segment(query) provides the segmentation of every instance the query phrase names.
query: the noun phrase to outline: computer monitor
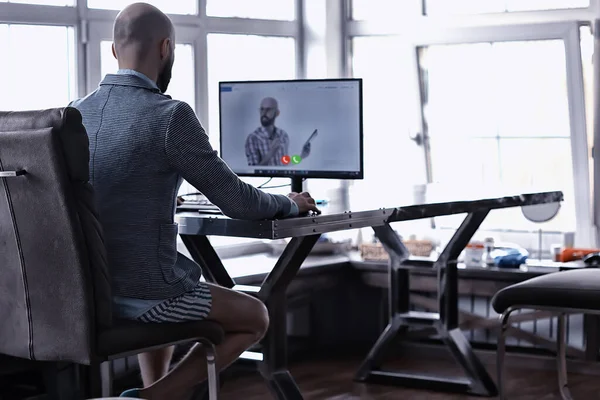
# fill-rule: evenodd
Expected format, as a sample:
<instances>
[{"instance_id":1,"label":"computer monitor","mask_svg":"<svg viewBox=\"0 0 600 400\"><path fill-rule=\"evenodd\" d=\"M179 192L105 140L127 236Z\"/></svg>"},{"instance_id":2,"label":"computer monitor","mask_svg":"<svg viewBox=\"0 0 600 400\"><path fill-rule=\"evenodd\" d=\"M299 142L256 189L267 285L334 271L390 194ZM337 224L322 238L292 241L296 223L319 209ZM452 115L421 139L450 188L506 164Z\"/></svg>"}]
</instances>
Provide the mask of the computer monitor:
<instances>
[{"instance_id":1,"label":"computer monitor","mask_svg":"<svg viewBox=\"0 0 600 400\"><path fill-rule=\"evenodd\" d=\"M255 81L220 82L220 155L235 173L241 176L292 177L292 191L301 191L303 180L307 178L362 179L363 173L362 79L334 79L322 80Z\"/></svg>"}]
</instances>

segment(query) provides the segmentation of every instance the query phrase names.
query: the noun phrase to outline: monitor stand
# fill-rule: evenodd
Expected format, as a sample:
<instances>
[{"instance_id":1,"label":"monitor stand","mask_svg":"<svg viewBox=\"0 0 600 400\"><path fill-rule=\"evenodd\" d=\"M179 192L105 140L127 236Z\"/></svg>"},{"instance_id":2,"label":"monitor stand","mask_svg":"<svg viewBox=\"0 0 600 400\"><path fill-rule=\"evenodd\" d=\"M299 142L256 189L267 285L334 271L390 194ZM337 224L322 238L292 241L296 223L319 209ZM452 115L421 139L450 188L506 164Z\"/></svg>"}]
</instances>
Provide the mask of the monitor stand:
<instances>
[{"instance_id":1,"label":"monitor stand","mask_svg":"<svg viewBox=\"0 0 600 400\"><path fill-rule=\"evenodd\" d=\"M291 180L291 192L294 192L299 193L303 192L303 178L301 177L292 177Z\"/></svg>"}]
</instances>

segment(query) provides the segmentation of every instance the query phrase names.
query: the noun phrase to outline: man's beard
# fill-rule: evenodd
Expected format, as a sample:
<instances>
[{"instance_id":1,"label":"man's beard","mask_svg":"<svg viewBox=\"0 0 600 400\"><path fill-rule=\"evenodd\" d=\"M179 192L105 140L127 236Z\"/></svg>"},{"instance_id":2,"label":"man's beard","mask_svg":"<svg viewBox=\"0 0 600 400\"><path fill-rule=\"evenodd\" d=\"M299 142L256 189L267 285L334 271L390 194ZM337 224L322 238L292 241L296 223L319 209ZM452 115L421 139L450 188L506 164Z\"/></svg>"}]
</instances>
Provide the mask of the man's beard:
<instances>
[{"instance_id":1,"label":"man's beard","mask_svg":"<svg viewBox=\"0 0 600 400\"><path fill-rule=\"evenodd\" d=\"M274 124L274 118L262 117L261 117L260 121L262 126L265 127L266 127L270 126Z\"/></svg>"},{"instance_id":2,"label":"man's beard","mask_svg":"<svg viewBox=\"0 0 600 400\"><path fill-rule=\"evenodd\" d=\"M174 58L171 58L169 62L165 65L163 69L160 73L157 80L157 85L161 92L164 93L166 92L172 76L172 69L174 62Z\"/></svg>"}]
</instances>

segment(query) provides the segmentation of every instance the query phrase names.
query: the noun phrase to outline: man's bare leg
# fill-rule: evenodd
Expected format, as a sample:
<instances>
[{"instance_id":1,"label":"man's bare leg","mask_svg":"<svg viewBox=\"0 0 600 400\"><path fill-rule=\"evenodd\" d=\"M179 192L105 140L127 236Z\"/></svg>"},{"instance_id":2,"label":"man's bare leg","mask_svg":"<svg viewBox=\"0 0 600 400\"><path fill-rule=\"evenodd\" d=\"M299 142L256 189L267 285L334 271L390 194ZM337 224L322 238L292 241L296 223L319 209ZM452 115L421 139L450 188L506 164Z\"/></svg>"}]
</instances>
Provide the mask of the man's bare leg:
<instances>
[{"instance_id":1,"label":"man's bare leg","mask_svg":"<svg viewBox=\"0 0 600 400\"><path fill-rule=\"evenodd\" d=\"M210 285L212 297L212 309L207 319L218 322L226 333L223 342L216 347L217 368L220 370L226 367L236 360L240 355L254 344L260 341L268 329L268 311L262 302L248 295L218 286ZM140 391L140 397L149 400L168 398L174 400L187 399L193 393L193 389L207 378L207 368L204 347L197 343L188 354L171 372L154 384Z\"/></svg>"},{"instance_id":2,"label":"man's bare leg","mask_svg":"<svg viewBox=\"0 0 600 400\"><path fill-rule=\"evenodd\" d=\"M153 384L162 378L168 373L172 357L174 350L174 346L167 347L144 353L137 355L144 387L147 387Z\"/></svg>"}]
</instances>

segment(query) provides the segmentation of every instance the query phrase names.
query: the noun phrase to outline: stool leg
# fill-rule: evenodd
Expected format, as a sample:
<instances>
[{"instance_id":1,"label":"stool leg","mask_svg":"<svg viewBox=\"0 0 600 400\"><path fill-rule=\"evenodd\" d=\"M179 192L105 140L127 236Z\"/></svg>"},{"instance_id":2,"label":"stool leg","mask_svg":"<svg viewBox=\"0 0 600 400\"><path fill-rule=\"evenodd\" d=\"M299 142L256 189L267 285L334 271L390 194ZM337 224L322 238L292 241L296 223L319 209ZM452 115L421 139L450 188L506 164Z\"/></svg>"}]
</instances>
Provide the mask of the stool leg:
<instances>
[{"instance_id":1,"label":"stool leg","mask_svg":"<svg viewBox=\"0 0 600 400\"><path fill-rule=\"evenodd\" d=\"M504 381L504 376L505 348L506 332L510 326L509 321L510 314L515 310L511 309L507 309L500 317L500 330L498 338L497 353L497 383L499 391L499 400L505 400L506 398L505 388Z\"/></svg>"},{"instance_id":2,"label":"stool leg","mask_svg":"<svg viewBox=\"0 0 600 400\"><path fill-rule=\"evenodd\" d=\"M568 387L568 383L566 361L566 315L562 313L558 315L557 336L557 356L559 387L560 393L563 400L573 400Z\"/></svg>"},{"instance_id":3,"label":"stool leg","mask_svg":"<svg viewBox=\"0 0 600 400\"><path fill-rule=\"evenodd\" d=\"M109 397L113 395L112 390L113 392L113 378L114 380L113 361L106 361L100 364L101 386L101 392L103 397Z\"/></svg>"},{"instance_id":4,"label":"stool leg","mask_svg":"<svg viewBox=\"0 0 600 400\"><path fill-rule=\"evenodd\" d=\"M214 345L206 343L205 347L207 362L208 378L209 400L218 400L219 382L219 376L218 372L216 368L216 357Z\"/></svg>"}]
</instances>

